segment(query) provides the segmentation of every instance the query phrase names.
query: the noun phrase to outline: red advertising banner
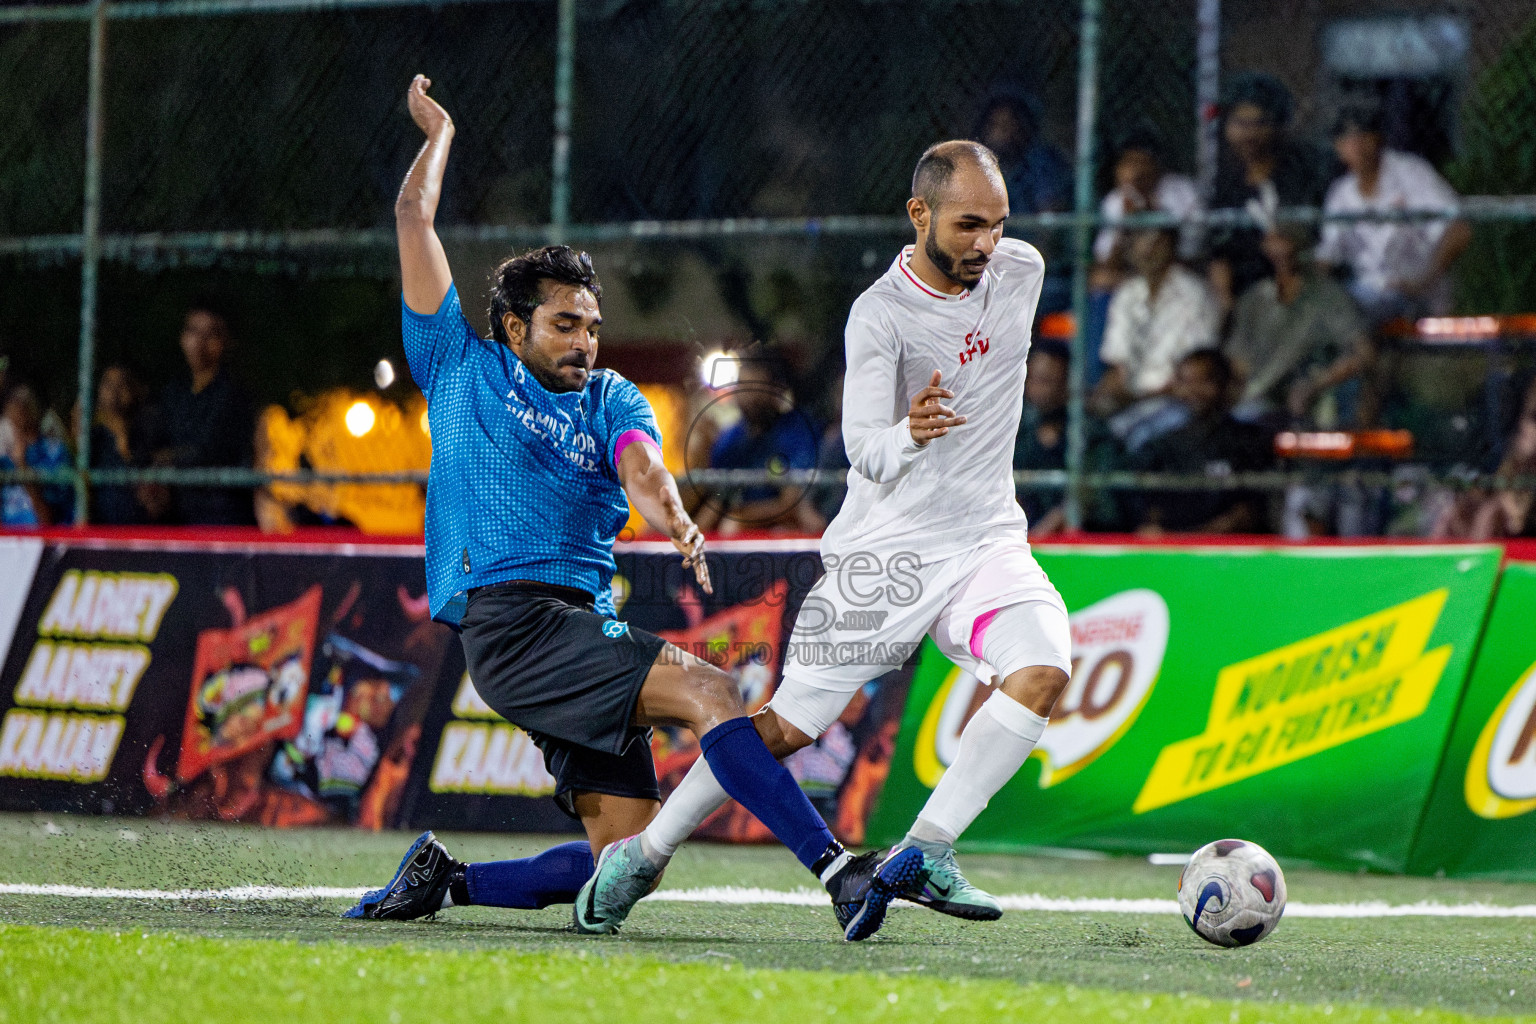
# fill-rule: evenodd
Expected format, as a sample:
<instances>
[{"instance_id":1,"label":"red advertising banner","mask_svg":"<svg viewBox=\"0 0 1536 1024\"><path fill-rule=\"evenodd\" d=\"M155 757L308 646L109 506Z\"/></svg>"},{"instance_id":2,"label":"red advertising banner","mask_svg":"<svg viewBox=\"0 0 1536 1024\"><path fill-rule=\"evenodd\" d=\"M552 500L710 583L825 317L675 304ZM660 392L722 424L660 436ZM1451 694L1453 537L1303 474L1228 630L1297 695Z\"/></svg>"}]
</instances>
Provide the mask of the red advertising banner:
<instances>
[{"instance_id":1,"label":"red advertising banner","mask_svg":"<svg viewBox=\"0 0 1536 1024\"><path fill-rule=\"evenodd\" d=\"M177 773L178 781L189 782L214 764L235 758L272 741L295 739L302 726L322 591L316 584L297 600L254 616L228 629L205 629L198 638Z\"/></svg>"}]
</instances>

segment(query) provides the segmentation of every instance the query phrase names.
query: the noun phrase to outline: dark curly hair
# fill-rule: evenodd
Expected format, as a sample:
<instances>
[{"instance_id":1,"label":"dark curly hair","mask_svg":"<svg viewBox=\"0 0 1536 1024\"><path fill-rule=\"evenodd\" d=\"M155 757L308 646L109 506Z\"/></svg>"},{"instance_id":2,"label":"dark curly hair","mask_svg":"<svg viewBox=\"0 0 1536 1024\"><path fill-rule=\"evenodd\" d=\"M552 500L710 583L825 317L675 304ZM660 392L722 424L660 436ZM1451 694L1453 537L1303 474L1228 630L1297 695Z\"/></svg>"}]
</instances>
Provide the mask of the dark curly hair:
<instances>
[{"instance_id":1,"label":"dark curly hair","mask_svg":"<svg viewBox=\"0 0 1536 1024\"><path fill-rule=\"evenodd\" d=\"M550 245L505 260L493 271L489 315L492 337L502 344L510 343L502 321L509 311L527 326L531 326L532 313L545 299L542 282L551 281L557 284L581 287L590 291L595 299L601 301L601 286L588 253L562 245Z\"/></svg>"}]
</instances>

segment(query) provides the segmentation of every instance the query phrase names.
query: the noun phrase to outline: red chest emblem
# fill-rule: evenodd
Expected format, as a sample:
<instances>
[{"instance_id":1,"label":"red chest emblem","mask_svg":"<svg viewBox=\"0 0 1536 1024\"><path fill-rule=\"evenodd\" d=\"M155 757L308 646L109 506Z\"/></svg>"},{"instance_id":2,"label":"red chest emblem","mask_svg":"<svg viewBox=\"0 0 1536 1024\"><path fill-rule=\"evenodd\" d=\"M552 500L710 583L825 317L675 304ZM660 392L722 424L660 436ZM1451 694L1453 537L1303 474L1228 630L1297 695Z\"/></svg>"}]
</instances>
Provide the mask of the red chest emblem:
<instances>
[{"instance_id":1,"label":"red chest emblem","mask_svg":"<svg viewBox=\"0 0 1536 1024\"><path fill-rule=\"evenodd\" d=\"M990 345L990 338L982 337L979 332L970 332L965 337L965 347L959 354L959 363L963 366L987 353Z\"/></svg>"}]
</instances>

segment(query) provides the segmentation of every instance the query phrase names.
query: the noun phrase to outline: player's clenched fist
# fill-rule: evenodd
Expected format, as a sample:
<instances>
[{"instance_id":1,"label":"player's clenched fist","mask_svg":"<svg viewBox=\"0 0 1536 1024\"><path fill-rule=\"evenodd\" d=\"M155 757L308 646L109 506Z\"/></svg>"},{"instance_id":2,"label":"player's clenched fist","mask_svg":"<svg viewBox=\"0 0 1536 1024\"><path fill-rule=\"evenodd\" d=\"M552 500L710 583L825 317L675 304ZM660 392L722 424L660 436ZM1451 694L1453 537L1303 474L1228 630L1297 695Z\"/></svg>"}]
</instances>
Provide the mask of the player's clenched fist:
<instances>
[{"instance_id":1,"label":"player's clenched fist","mask_svg":"<svg viewBox=\"0 0 1536 1024\"><path fill-rule=\"evenodd\" d=\"M966 417L962 415L957 416L953 410L941 404L941 400L955 397L953 392L939 386L941 381L941 372L934 369L929 385L913 396L909 412L909 430L914 441L922 446L934 438L945 436L950 428L966 423Z\"/></svg>"},{"instance_id":2,"label":"player's clenched fist","mask_svg":"<svg viewBox=\"0 0 1536 1024\"><path fill-rule=\"evenodd\" d=\"M435 137L441 132L453 132L454 126L450 117L441 105L427 95L426 91L431 85L431 80L418 73L413 79L408 89L407 102L412 119L423 132L430 137Z\"/></svg>"}]
</instances>

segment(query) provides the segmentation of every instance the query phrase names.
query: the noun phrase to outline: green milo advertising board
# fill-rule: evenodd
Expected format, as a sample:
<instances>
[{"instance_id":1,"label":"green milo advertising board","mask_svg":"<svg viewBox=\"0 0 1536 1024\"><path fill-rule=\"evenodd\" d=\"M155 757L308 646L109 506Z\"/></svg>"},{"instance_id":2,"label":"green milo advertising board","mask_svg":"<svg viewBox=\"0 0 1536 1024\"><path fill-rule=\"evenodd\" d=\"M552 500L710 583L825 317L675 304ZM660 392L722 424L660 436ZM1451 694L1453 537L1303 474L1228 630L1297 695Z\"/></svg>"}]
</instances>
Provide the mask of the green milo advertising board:
<instances>
[{"instance_id":1,"label":"green milo advertising board","mask_svg":"<svg viewBox=\"0 0 1536 1024\"><path fill-rule=\"evenodd\" d=\"M964 835L961 846L978 850L1068 847L1139 853L1189 851L1213 839L1236 836L1256 841L1280 856L1334 866L1403 871L1448 738L1499 569L1500 550L1492 546L1275 549L1169 549L1045 546L1035 552L1071 611L1074 672L1035 754ZM986 696L986 687L948 662L929 641L920 653L888 780L870 828L871 842L897 839L908 827L955 753L964 724Z\"/></svg>"},{"instance_id":2,"label":"green milo advertising board","mask_svg":"<svg viewBox=\"0 0 1536 1024\"><path fill-rule=\"evenodd\" d=\"M1506 566L1430 803L1409 867L1413 872L1536 879L1536 565L1516 563Z\"/></svg>"}]
</instances>

